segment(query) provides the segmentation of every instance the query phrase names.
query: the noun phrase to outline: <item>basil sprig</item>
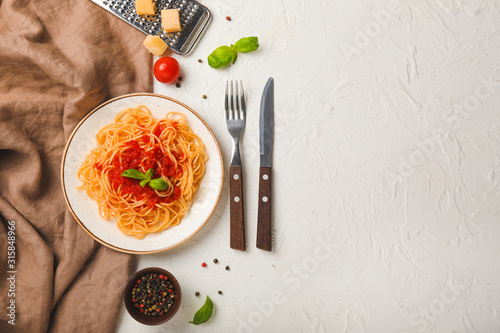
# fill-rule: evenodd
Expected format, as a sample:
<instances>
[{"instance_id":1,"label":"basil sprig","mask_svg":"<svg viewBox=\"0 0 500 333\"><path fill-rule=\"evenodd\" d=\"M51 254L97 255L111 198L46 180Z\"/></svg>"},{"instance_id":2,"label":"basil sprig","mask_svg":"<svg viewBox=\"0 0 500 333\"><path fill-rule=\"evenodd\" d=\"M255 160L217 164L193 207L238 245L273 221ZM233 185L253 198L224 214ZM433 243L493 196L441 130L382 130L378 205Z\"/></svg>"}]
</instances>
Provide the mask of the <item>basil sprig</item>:
<instances>
[{"instance_id":1,"label":"basil sprig","mask_svg":"<svg viewBox=\"0 0 500 333\"><path fill-rule=\"evenodd\" d=\"M238 56L238 53L246 53L254 51L258 49L259 47L258 37L245 37L238 40L235 44L221 46L214 50L208 57L208 63L210 67L215 68L220 68L228 66L230 63L234 64Z\"/></svg>"},{"instance_id":2,"label":"basil sprig","mask_svg":"<svg viewBox=\"0 0 500 333\"><path fill-rule=\"evenodd\" d=\"M138 170L134 169L127 169L122 173L122 177L126 177L141 180L140 185L141 187L145 187L148 183L151 188L158 190L166 190L168 187L168 183L161 178L152 179L154 170L151 167L145 174Z\"/></svg>"},{"instance_id":3,"label":"basil sprig","mask_svg":"<svg viewBox=\"0 0 500 333\"><path fill-rule=\"evenodd\" d=\"M188 323L191 323L197 325L202 324L208 321L212 315L213 314L214 306L212 300L207 296L206 300L204 304L195 314L193 320Z\"/></svg>"}]
</instances>

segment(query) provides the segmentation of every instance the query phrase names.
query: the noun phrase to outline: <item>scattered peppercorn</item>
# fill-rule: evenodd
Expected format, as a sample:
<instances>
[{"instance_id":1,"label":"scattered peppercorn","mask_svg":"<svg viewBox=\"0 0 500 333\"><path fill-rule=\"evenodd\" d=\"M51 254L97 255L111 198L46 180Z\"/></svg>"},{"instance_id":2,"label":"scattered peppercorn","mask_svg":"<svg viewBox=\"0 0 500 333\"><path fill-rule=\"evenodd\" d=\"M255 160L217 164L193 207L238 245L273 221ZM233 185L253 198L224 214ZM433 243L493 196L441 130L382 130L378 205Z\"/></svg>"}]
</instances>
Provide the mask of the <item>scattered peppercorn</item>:
<instances>
[{"instance_id":1,"label":"scattered peppercorn","mask_svg":"<svg viewBox=\"0 0 500 333\"><path fill-rule=\"evenodd\" d=\"M203 95L202 98L205 99L208 97L205 95Z\"/></svg>"},{"instance_id":2,"label":"scattered peppercorn","mask_svg":"<svg viewBox=\"0 0 500 333\"><path fill-rule=\"evenodd\" d=\"M229 21L231 21L231 17L230 16L226 16L226 20Z\"/></svg>"},{"instance_id":3,"label":"scattered peppercorn","mask_svg":"<svg viewBox=\"0 0 500 333\"><path fill-rule=\"evenodd\" d=\"M206 263L201 263L203 264L200 266L205 267L208 265Z\"/></svg>"},{"instance_id":4,"label":"scattered peppercorn","mask_svg":"<svg viewBox=\"0 0 500 333\"><path fill-rule=\"evenodd\" d=\"M220 295L222 295L222 291L219 290L218 293Z\"/></svg>"},{"instance_id":5,"label":"scattered peppercorn","mask_svg":"<svg viewBox=\"0 0 500 333\"><path fill-rule=\"evenodd\" d=\"M218 263L218 259L213 259L214 264L215 263Z\"/></svg>"},{"instance_id":6,"label":"scattered peppercorn","mask_svg":"<svg viewBox=\"0 0 500 333\"><path fill-rule=\"evenodd\" d=\"M197 297L201 294L199 292L195 292L195 296Z\"/></svg>"},{"instance_id":7,"label":"scattered peppercorn","mask_svg":"<svg viewBox=\"0 0 500 333\"><path fill-rule=\"evenodd\" d=\"M173 307L175 295L175 290L171 281L169 281L167 276L162 274L150 274L148 273L139 279L133 289L131 295L134 306L139 309L141 313L147 316L161 316L168 312Z\"/></svg>"},{"instance_id":8,"label":"scattered peppercorn","mask_svg":"<svg viewBox=\"0 0 500 333\"><path fill-rule=\"evenodd\" d=\"M176 83L176 87L179 88L181 87L180 83Z\"/></svg>"},{"instance_id":9,"label":"scattered peppercorn","mask_svg":"<svg viewBox=\"0 0 500 333\"><path fill-rule=\"evenodd\" d=\"M201 63L202 63L202 59L198 59L198 62Z\"/></svg>"},{"instance_id":10,"label":"scattered peppercorn","mask_svg":"<svg viewBox=\"0 0 500 333\"><path fill-rule=\"evenodd\" d=\"M178 81L182 81L182 77L180 75L178 78Z\"/></svg>"},{"instance_id":11,"label":"scattered peppercorn","mask_svg":"<svg viewBox=\"0 0 500 333\"><path fill-rule=\"evenodd\" d=\"M225 270L229 270L230 269L228 265L227 267L226 265Z\"/></svg>"}]
</instances>

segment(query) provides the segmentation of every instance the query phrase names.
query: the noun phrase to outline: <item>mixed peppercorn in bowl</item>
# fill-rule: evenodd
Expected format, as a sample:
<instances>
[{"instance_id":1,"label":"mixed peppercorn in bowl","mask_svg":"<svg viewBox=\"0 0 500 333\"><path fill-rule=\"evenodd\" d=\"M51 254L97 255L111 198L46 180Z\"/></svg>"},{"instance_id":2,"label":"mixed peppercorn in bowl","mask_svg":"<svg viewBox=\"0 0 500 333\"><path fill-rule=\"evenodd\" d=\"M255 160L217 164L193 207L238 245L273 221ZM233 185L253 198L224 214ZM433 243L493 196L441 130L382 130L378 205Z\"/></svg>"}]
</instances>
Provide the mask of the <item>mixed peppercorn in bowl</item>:
<instances>
[{"instance_id":1,"label":"mixed peppercorn in bowl","mask_svg":"<svg viewBox=\"0 0 500 333\"><path fill-rule=\"evenodd\" d=\"M164 269L156 267L149 267L141 270L134 274L129 281L125 289L124 296L124 300L126 308L129 313L134 319L143 324L150 325L158 325L164 323L172 318L179 308L181 301L181 290L178 282L172 274Z\"/></svg>"}]
</instances>

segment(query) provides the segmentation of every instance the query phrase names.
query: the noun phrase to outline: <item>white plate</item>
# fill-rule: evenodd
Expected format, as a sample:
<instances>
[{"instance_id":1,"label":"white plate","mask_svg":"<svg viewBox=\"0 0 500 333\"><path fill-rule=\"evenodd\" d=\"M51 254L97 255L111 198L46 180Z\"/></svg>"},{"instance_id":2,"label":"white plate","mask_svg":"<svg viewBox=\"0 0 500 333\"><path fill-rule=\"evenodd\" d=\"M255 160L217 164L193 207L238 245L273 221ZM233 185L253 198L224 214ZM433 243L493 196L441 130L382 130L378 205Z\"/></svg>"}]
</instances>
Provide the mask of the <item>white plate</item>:
<instances>
[{"instance_id":1,"label":"white plate","mask_svg":"<svg viewBox=\"0 0 500 333\"><path fill-rule=\"evenodd\" d=\"M65 198L71 212L79 224L88 234L101 243L113 249L126 253L143 254L163 251L177 246L190 238L203 227L213 213L221 194L223 182L223 164L220 149L214 134L204 120L194 111L184 104L171 98L156 94L131 94L115 98L100 105L87 114L77 126L73 132L65 148L62 163L62 182ZM124 109L144 105L148 107L155 118L163 118L169 111L176 111L184 113L187 118L187 123L201 139L205 146L208 157L204 176L198 191L194 196L192 205L178 226L173 227L158 233L150 234L142 239L137 239L131 236L126 236L117 229L115 219L107 220L100 217L96 203L88 197L84 191L75 190L81 183L77 177L77 172L85 158L96 145L95 136L102 127L114 121L115 115Z\"/></svg>"}]
</instances>

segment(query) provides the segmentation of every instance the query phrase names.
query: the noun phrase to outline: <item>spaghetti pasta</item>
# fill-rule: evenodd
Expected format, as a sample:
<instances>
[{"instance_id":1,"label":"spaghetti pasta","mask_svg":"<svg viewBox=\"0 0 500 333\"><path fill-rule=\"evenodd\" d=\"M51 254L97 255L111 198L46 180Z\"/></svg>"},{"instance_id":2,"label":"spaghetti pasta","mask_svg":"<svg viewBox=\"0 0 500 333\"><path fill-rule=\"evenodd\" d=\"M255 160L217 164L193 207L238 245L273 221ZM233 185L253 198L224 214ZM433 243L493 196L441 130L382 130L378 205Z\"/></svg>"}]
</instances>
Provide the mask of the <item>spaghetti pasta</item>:
<instances>
[{"instance_id":1,"label":"spaghetti pasta","mask_svg":"<svg viewBox=\"0 0 500 333\"><path fill-rule=\"evenodd\" d=\"M90 198L98 204L99 214L106 219L115 218L117 226L123 233L140 239L151 233L158 232L179 224L188 210L193 198L201 183L207 158L203 143L187 124L187 118L181 113L171 112L161 119L154 119L149 109L145 105L121 111L115 118L114 122L103 127L96 135L97 145L89 154L77 172L78 179L83 183L78 189L85 191ZM156 190L147 185L141 187L140 180L121 176L123 172L129 169L135 169L143 173L153 168L154 178L161 178L169 185L164 191Z\"/></svg>"}]
</instances>

